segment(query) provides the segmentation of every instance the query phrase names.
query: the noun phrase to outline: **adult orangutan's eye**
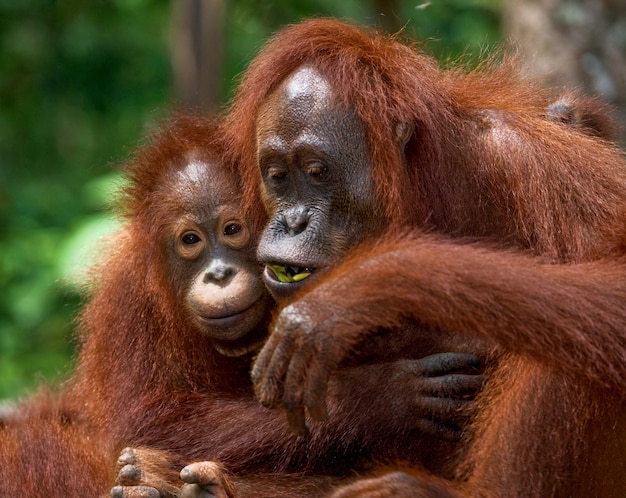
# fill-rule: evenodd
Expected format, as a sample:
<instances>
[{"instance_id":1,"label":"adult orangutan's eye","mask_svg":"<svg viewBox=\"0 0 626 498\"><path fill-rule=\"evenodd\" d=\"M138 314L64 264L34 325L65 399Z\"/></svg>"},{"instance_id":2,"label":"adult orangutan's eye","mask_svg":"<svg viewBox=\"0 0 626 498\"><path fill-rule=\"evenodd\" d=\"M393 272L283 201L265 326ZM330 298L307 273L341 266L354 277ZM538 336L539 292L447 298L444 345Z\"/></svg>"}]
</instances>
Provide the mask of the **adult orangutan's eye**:
<instances>
[{"instance_id":1,"label":"adult orangutan's eye","mask_svg":"<svg viewBox=\"0 0 626 498\"><path fill-rule=\"evenodd\" d=\"M270 166L267 170L267 175L269 179L276 181L286 178L287 174L286 170L282 167L278 166Z\"/></svg>"},{"instance_id":2,"label":"adult orangutan's eye","mask_svg":"<svg viewBox=\"0 0 626 498\"><path fill-rule=\"evenodd\" d=\"M309 175L316 178L321 178L327 171L327 167L323 163L316 161L307 164L306 170Z\"/></svg>"}]
</instances>

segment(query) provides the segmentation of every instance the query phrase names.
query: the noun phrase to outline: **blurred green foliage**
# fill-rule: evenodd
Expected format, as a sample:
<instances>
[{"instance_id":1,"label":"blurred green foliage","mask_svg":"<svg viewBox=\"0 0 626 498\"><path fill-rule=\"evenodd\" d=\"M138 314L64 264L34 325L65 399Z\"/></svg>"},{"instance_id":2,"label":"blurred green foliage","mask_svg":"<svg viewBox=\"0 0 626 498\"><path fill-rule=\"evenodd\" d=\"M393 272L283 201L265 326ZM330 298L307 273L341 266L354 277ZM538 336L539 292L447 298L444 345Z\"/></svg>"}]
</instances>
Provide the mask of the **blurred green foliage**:
<instances>
[{"instance_id":1,"label":"blurred green foliage","mask_svg":"<svg viewBox=\"0 0 626 498\"><path fill-rule=\"evenodd\" d=\"M166 24L169 6L166 0L79 1L27 0L18 2L3 0L0 6L0 217L0 397L14 396L43 378L55 377L70 366L72 323L79 299L78 292L64 280L68 257L85 242L73 238L78 234L102 232L110 222L105 211L116 176L110 166L122 160L127 146L132 146L146 125L157 115L169 98L170 77Z\"/></svg>"},{"instance_id":2,"label":"blurred green foliage","mask_svg":"<svg viewBox=\"0 0 626 498\"><path fill-rule=\"evenodd\" d=\"M155 120L166 113L171 101L172 78L169 57L170 3L166 0L0 0L0 399L19 395L44 379L59 379L71 368L73 320L80 302L79 289L69 281L94 254L94 240L116 226L107 208L121 179L112 165L118 165ZM337 17L375 25L381 20L373 10L373 3L359 0L228 0L224 22L226 61L224 91L224 102L229 98L237 74L243 70L265 38L279 26L312 15ZM428 2L399 1L396 12L399 24L407 35L429 40L428 46L438 58L455 57L465 51L476 53L496 43L499 35L499 0L435 0Z\"/></svg>"}]
</instances>

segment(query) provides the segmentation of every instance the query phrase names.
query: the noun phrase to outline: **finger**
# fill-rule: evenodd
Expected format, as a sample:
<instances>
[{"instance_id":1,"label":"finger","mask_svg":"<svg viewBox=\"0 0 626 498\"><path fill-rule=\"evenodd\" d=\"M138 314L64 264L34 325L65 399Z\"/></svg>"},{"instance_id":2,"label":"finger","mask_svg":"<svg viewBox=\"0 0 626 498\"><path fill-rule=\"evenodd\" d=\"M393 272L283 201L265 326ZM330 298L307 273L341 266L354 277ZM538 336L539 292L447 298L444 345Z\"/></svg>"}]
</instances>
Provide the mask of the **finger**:
<instances>
[{"instance_id":1,"label":"finger","mask_svg":"<svg viewBox=\"0 0 626 498\"><path fill-rule=\"evenodd\" d=\"M226 471L222 465L216 462L210 461L194 462L181 470L180 477L185 483L178 494L179 498L228 498L237 496L236 488L230 480Z\"/></svg>"},{"instance_id":2,"label":"finger","mask_svg":"<svg viewBox=\"0 0 626 498\"><path fill-rule=\"evenodd\" d=\"M134 486L130 487L122 486L116 486L111 489L110 494L111 498L161 498L160 492L154 488L147 486Z\"/></svg>"},{"instance_id":3,"label":"finger","mask_svg":"<svg viewBox=\"0 0 626 498\"><path fill-rule=\"evenodd\" d=\"M300 405L293 407L289 409L285 409L286 418L291 432L300 437L307 437L310 433L310 427L307 422L305 416L304 406Z\"/></svg>"},{"instance_id":4,"label":"finger","mask_svg":"<svg viewBox=\"0 0 626 498\"><path fill-rule=\"evenodd\" d=\"M330 374L334 369L334 365L328 365L329 357L328 352L324 350L316 353L310 361L304 386L304 404L308 409L312 419L319 422L328 419L327 396Z\"/></svg>"},{"instance_id":5,"label":"finger","mask_svg":"<svg viewBox=\"0 0 626 498\"><path fill-rule=\"evenodd\" d=\"M482 375L452 374L439 377L429 377L423 380L421 389L423 393L433 396L454 398L455 397L464 399L475 396L483 387L486 381L486 377Z\"/></svg>"},{"instance_id":6,"label":"finger","mask_svg":"<svg viewBox=\"0 0 626 498\"><path fill-rule=\"evenodd\" d=\"M291 318L293 314L287 306L277 317L271 328L272 329L265 344L259 353L256 359L251 372L251 376L253 383L263 382L269 366L272 363L276 350L289 334L292 327L292 322Z\"/></svg>"},{"instance_id":7,"label":"finger","mask_svg":"<svg viewBox=\"0 0 626 498\"><path fill-rule=\"evenodd\" d=\"M456 442L460 440L463 434L463 430L459 426L440 423L427 419L417 419L415 425L416 429L424 433L433 435L442 440L449 442Z\"/></svg>"},{"instance_id":8,"label":"finger","mask_svg":"<svg viewBox=\"0 0 626 498\"><path fill-rule=\"evenodd\" d=\"M126 464L120 470L118 474L116 479L116 483L125 486L132 486L141 483L143 476L143 474L140 468L134 465Z\"/></svg>"},{"instance_id":9,"label":"finger","mask_svg":"<svg viewBox=\"0 0 626 498\"><path fill-rule=\"evenodd\" d=\"M473 402L472 401L450 398L430 397L432 398L421 397L418 404L422 404L424 411L431 414L434 418L455 417L464 412L467 405Z\"/></svg>"},{"instance_id":10,"label":"finger","mask_svg":"<svg viewBox=\"0 0 626 498\"><path fill-rule=\"evenodd\" d=\"M269 364L274 353L276 347L280 340L279 333L270 333L263 347L262 347L255 360L251 372L251 378L253 383L262 382L267 365Z\"/></svg>"},{"instance_id":11,"label":"finger","mask_svg":"<svg viewBox=\"0 0 626 498\"><path fill-rule=\"evenodd\" d=\"M304 379L308 372L310 352L306 344L298 349L294 354L289 365L285 378L282 406L286 414L288 423L290 428L293 433L299 436L305 436L309 434L309 428L306 422L303 400L302 398Z\"/></svg>"},{"instance_id":12,"label":"finger","mask_svg":"<svg viewBox=\"0 0 626 498\"><path fill-rule=\"evenodd\" d=\"M420 370L415 373L420 373L426 376L438 376L460 371L470 371L480 368L481 363L479 358L475 355L467 353L446 352L434 354L423 358L419 360Z\"/></svg>"},{"instance_id":13,"label":"finger","mask_svg":"<svg viewBox=\"0 0 626 498\"><path fill-rule=\"evenodd\" d=\"M255 395L261 404L268 408L274 408L279 406L282 398L284 373L285 373L289 359L289 355L285 352L288 348L281 340L272 352L271 357L263 365L258 368L256 379L254 386Z\"/></svg>"},{"instance_id":14,"label":"finger","mask_svg":"<svg viewBox=\"0 0 626 498\"><path fill-rule=\"evenodd\" d=\"M181 470L180 477L184 482L192 484L210 484L220 482L222 475L224 471L220 464L210 461L203 461L201 462L196 462L188 465Z\"/></svg>"},{"instance_id":15,"label":"finger","mask_svg":"<svg viewBox=\"0 0 626 498\"><path fill-rule=\"evenodd\" d=\"M324 345L324 337L319 334L310 333L305 336L306 340L294 353L286 375L283 405L286 410L291 429L297 434L306 435L309 429L306 424L304 408L307 408L313 420L322 421L328 419L328 411L326 403L328 384L331 368L328 364L330 356Z\"/></svg>"},{"instance_id":16,"label":"finger","mask_svg":"<svg viewBox=\"0 0 626 498\"><path fill-rule=\"evenodd\" d=\"M196 484L184 484L181 488L178 497L181 498L215 498L216 495L209 491L204 489Z\"/></svg>"},{"instance_id":17,"label":"finger","mask_svg":"<svg viewBox=\"0 0 626 498\"><path fill-rule=\"evenodd\" d=\"M265 407L272 408L279 406L283 397L283 385L285 377L294 349L294 341L291 335L286 335L282 337L275 339L270 347L273 346L273 350L263 357L258 369L257 378L258 379L255 383L255 394L260 403ZM271 358L267 357L271 354Z\"/></svg>"},{"instance_id":18,"label":"finger","mask_svg":"<svg viewBox=\"0 0 626 498\"><path fill-rule=\"evenodd\" d=\"M118 459L117 463L122 466L129 464L134 465L137 463L137 457L133 448L128 447L123 449Z\"/></svg>"},{"instance_id":19,"label":"finger","mask_svg":"<svg viewBox=\"0 0 626 498\"><path fill-rule=\"evenodd\" d=\"M346 344L337 340L337 338L329 334L324 334L318 333L313 338L315 342L315 354L311 359L304 387L304 404L308 409L312 419L316 421L325 421L329 416L327 403L329 379L332 373L336 371L339 364L345 357Z\"/></svg>"},{"instance_id":20,"label":"finger","mask_svg":"<svg viewBox=\"0 0 626 498\"><path fill-rule=\"evenodd\" d=\"M474 411L475 404L471 401L441 398L420 398L416 404L420 405L419 412L429 415L421 418L428 418L438 423L443 423L449 425L463 425L469 421Z\"/></svg>"}]
</instances>

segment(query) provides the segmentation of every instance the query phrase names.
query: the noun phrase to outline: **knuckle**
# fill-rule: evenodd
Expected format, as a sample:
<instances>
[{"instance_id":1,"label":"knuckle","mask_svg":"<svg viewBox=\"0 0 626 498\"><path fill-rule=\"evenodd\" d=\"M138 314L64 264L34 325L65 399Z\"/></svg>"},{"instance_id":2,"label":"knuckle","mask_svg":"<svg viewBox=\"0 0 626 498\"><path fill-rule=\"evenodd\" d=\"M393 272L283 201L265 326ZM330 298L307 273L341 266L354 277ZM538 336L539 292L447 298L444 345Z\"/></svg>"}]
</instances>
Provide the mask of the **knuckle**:
<instances>
[{"instance_id":1,"label":"knuckle","mask_svg":"<svg viewBox=\"0 0 626 498\"><path fill-rule=\"evenodd\" d=\"M140 481L142 477L142 473L140 468L134 465L130 464L125 464L120 470L118 476L118 480L123 483L129 483L136 482Z\"/></svg>"},{"instance_id":2,"label":"knuckle","mask_svg":"<svg viewBox=\"0 0 626 498\"><path fill-rule=\"evenodd\" d=\"M124 488L121 486L117 485L112 488L110 492L110 497L113 498L123 498L124 496Z\"/></svg>"},{"instance_id":3,"label":"knuckle","mask_svg":"<svg viewBox=\"0 0 626 498\"><path fill-rule=\"evenodd\" d=\"M292 334L296 331L301 331L308 332L311 328L310 324L311 324L310 316L302 308L302 306L297 303L292 303L284 308L279 314L275 326L275 330L279 330L280 333L285 334Z\"/></svg>"}]
</instances>

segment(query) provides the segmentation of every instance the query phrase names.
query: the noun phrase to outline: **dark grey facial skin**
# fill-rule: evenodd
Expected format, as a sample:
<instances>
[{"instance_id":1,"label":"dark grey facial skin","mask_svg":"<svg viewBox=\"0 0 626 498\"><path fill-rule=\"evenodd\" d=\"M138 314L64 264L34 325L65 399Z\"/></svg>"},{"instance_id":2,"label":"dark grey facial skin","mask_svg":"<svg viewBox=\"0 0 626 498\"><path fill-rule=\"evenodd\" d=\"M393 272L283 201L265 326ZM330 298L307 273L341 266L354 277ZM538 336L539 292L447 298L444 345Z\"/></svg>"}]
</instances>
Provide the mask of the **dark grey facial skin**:
<instances>
[{"instance_id":1,"label":"dark grey facial skin","mask_svg":"<svg viewBox=\"0 0 626 498\"><path fill-rule=\"evenodd\" d=\"M260 261L267 264L293 267L295 272L312 272L312 276L296 282L281 282L276 271L266 267L264 281L276 299L281 300L308 283L318 274L341 259L350 248L362 241L365 237L381 230L382 220L376 217L375 187L371 173L371 162L366 134L362 124L352 110L336 105L328 82L312 67L303 66L286 79L266 100L261 108L257 122L257 140L258 162L261 171L263 196L270 216L270 220L261 238L257 253Z\"/></svg>"}]
</instances>

